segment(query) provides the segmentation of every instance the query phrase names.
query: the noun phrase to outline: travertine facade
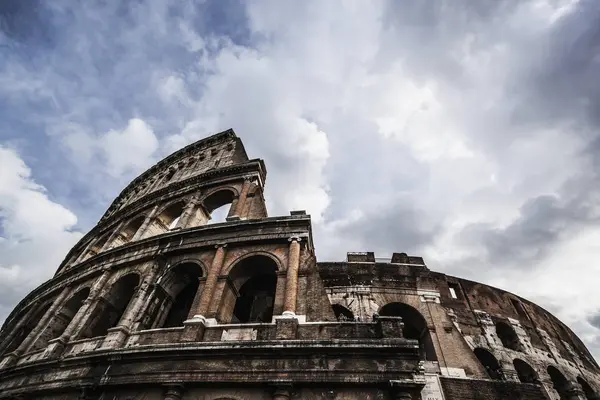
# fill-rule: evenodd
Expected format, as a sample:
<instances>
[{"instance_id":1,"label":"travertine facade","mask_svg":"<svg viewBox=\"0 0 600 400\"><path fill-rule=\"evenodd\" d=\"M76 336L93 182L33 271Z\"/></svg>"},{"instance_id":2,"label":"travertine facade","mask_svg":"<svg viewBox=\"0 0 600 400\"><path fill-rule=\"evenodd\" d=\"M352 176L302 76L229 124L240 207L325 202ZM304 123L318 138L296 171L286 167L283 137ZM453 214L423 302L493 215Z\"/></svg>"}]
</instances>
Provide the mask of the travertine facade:
<instances>
[{"instance_id":1,"label":"travertine facade","mask_svg":"<svg viewBox=\"0 0 600 400\"><path fill-rule=\"evenodd\" d=\"M600 388L600 368L580 340L565 325L537 305L496 288L430 271L421 258L395 252L390 260L375 259L374 253L349 253L346 262L316 262L309 216L298 210L285 217L268 217L263 194L266 170L262 160L249 160L239 138L230 129L195 143L171 155L134 180L113 203L97 225L71 250L53 278L30 293L13 311L0 331L0 399L199 399L205 400L280 399L424 399L428 400L489 399L595 399ZM224 206L229 211L223 222L213 219Z\"/></svg>"}]
</instances>

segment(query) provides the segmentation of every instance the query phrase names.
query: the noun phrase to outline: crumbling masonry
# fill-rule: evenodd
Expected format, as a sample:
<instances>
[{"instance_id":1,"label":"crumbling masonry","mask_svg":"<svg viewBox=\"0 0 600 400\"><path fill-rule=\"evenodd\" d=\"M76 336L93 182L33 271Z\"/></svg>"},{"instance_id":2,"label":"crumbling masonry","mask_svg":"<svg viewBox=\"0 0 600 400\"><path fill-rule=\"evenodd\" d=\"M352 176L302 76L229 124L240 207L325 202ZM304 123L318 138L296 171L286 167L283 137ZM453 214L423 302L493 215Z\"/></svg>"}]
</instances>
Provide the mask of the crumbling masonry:
<instances>
[{"instance_id":1,"label":"crumbling masonry","mask_svg":"<svg viewBox=\"0 0 600 400\"><path fill-rule=\"evenodd\" d=\"M570 329L541 307L510 293L478 283L430 271L421 258L395 252L389 260L376 259L373 253L349 253L345 262L316 262L309 215L302 211L292 211L289 216L268 217L263 194L266 172L263 160L248 158L240 139L230 129L194 143L167 157L128 185L97 224L69 253L52 278L29 294L8 317L0 333L0 399L116 399L177 400L397 399L410 400L599 399L600 368L584 345ZM223 221L215 221L219 210L229 210Z\"/></svg>"}]
</instances>

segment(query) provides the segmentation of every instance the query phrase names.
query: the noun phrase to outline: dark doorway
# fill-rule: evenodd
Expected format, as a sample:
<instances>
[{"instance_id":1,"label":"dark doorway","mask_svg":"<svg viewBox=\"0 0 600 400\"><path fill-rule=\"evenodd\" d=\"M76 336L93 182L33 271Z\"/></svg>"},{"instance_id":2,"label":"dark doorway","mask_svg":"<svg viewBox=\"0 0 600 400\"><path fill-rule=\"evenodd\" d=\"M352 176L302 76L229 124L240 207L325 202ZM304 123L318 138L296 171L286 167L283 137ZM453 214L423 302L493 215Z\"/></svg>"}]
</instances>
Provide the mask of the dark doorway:
<instances>
[{"instance_id":1,"label":"dark doorway","mask_svg":"<svg viewBox=\"0 0 600 400\"><path fill-rule=\"evenodd\" d=\"M418 340L420 346L422 358L429 361L437 361L437 358L432 340L425 320L421 313L414 308L406 304L397 302L387 304L380 309L379 314L383 316L397 316L402 317L402 321L404 325L403 330L403 338Z\"/></svg>"}]
</instances>

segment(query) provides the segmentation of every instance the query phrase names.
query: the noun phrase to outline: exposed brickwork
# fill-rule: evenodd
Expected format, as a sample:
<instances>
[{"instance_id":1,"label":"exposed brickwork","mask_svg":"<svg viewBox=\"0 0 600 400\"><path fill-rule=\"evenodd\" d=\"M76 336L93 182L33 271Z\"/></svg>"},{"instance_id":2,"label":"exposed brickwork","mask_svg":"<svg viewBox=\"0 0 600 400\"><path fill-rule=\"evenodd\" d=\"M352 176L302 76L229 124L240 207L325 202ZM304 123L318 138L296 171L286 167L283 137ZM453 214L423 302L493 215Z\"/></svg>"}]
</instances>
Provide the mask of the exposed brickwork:
<instances>
[{"instance_id":1,"label":"exposed brickwork","mask_svg":"<svg viewBox=\"0 0 600 400\"><path fill-rule=\"evenodd\" d=\"M548 400L541 386L530 384L522 384L511 382L502 382L482 380L476 380L454 379L444 377L440 379L445 394L446 400L539 400Z\"/></svg>"}]
</instances>

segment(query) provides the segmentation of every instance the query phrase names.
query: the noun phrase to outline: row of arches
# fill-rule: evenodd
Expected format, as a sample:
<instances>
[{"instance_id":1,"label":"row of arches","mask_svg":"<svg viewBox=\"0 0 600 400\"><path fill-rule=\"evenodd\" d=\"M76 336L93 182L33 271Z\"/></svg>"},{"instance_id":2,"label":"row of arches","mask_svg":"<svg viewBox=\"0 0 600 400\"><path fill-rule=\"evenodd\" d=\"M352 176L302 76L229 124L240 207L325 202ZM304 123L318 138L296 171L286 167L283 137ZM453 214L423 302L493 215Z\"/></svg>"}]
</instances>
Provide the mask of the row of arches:
<instances>
[{"instance_id":1,"label":"row of arches","mask_svg":"<svg viewBox=\"0 0 600 400\"><path fill-rule=\"evenodd\" d=\"M177 229L215 223L225 222L227 216L233 212L232 205L237 195L233 188L216 190L197 204L192 200L178 200L164 207L156 213L146 212L131 218L116 231L108 232L90 244L80 257L79 262L89 258L105 250L121 246L132 241L156 235Z\"/></svg>"},{"instance_id":2,"label":"row of arches","mask_svg":"<svg viewBox=\"0 0 600 400\"><path fill-rule=\"evenodd\" d=\"M89 295L91 286L80 288L48 317L53 301L48 301L32 314L12 337L11 341L3 349L2 353L7 354L17 349L29 334L35 331L37 324L46 321L43 328L25 351L29 352L45 348L51 340L60 337L65 333L70 324L76 324L71 328L74 334L67 339L83 339L105 336L111 328L124 324L123 319L134 319L126 322L136 330L178 327L194 315L196 306L201 296L206 275L204 265L195 261L184 261L170 267L155 278L140 300L140 289L143 278L138 272L130 272L116 279L108 281L105 289L95 297ZM271 323L273 315L278 278L279 263L266 254L252 254L235 262L228 273L219 308L219 318L221 323ZM75 321L75 317L87 300L89 304L82 321ZM131 311L135 301L143 301L143 306L136 314ZM77 323L81 327L76 331Z\"/></svg>"},{"instance_id":3,"label":"row of arches","mask_svg":"<svg viewBox=\"0 0 600 400\"><path fill-rule=\"evenodd\" d=\"M421 352L421 358L428 361L437 361L434 345L425 319L419 311L405 303L393 302L385 305L379 309L379 316L400 316L404 324L402 333L405 338L418 340ZM474 348L475 355L484 368L491 379L498 380L504 379L500 364L493 354L484 348ZM496 332L504 347L517 351L522 351L518 337L514 329L504 321L495 322ZM538 375L534 369L524 360L516 358L512 361L520 383L540 383ZM547 370L548 374L552 380L555 390L561 395L561 399L567 399L567 392L571 386L563 374L555 367L549 366ZM332 308L338 321L354 321L354 316L351 310L340 304L333 304ZM576 379L588 399L596 399L594 390L581 376Z\"/></svg>"},{"instance_id":4,"label":"row of arches","mask_svg":"<svg viewBox=\"0 0 600 400\"><path fill-rule=\"evenodd\" d=\"M475 348L474 352L476 356L485 369L490 378L496 380L500 380L504 379L500 364L493 354L487 350L482 348ZM559 395L561 400L570 400L569 393L572 385L561 371L550 364L546 370L552 382L553 388ZM525 361L517 358L513 360L513 365L520 382L525 383L540 384L540 379L534 368ZM597 399L595 392L589 383L582 377L578 376L576 380L581 387L587 399Z\"/></svg>"}]
</instances>

